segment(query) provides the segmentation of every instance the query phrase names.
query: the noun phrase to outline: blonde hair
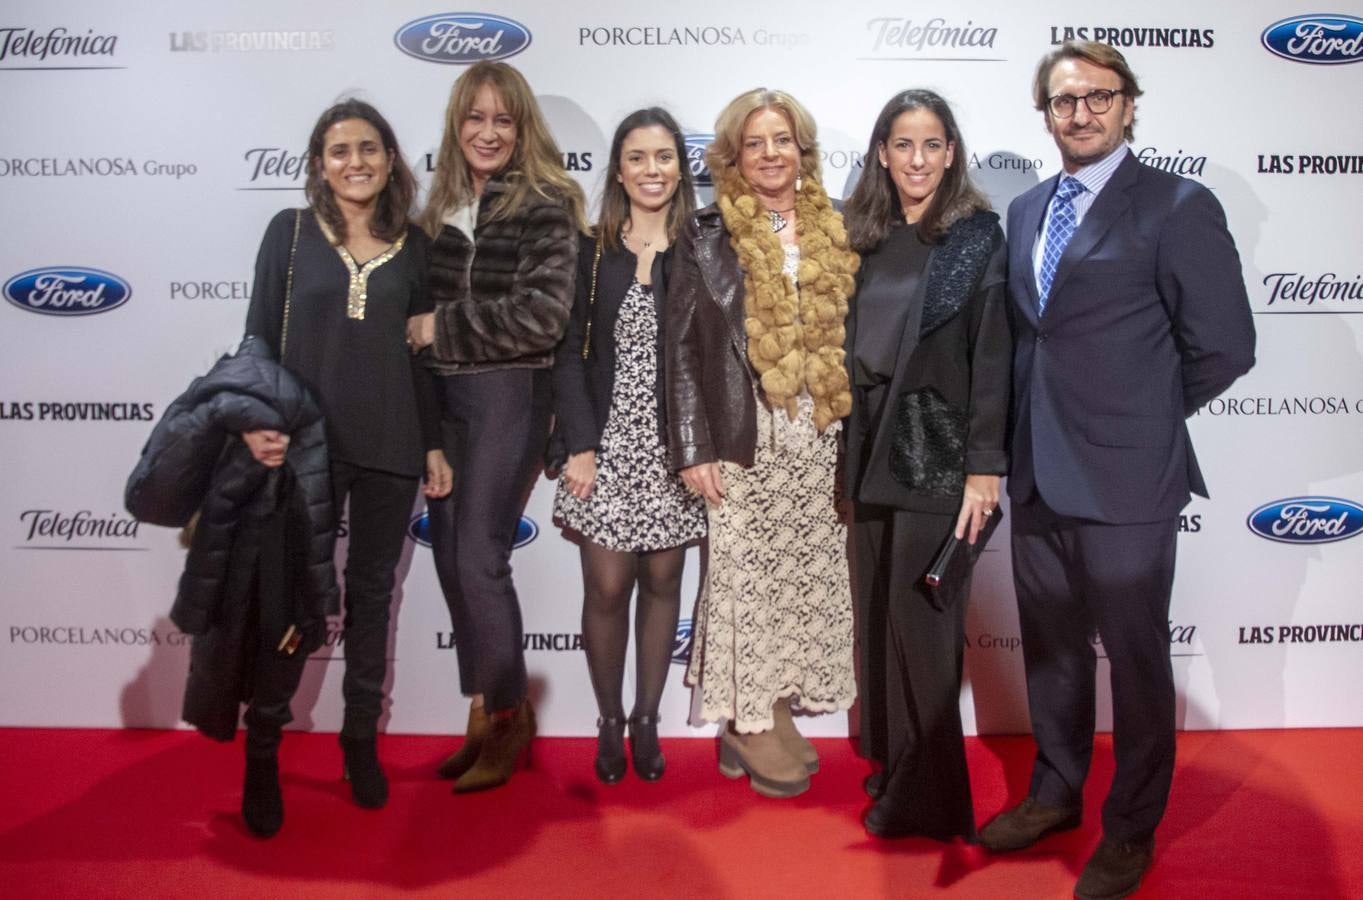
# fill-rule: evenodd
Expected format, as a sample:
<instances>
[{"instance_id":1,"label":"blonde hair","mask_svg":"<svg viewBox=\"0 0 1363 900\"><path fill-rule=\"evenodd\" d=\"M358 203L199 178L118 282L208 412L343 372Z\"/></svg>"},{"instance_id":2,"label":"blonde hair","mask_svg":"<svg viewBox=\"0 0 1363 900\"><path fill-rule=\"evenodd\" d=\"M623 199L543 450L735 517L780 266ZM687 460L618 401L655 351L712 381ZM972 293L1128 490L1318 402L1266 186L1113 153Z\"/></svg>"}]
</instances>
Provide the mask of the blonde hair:
<instances>
[{"instance_id":1,"label":"blonde hair","mask_svg":"<svg viewBox=\"0 0 1363 900\"><path fill-rule=\"evenodd\" d=\"M810 113L790 95L782 91L763 88L756 88L734 97L716 119L714 139L709 146L706 157L715 185L720 184L726 172L736 168L742 152L743 128L750 115L757 110L770 109L783 114L790 124L801 155L800 175L821 182L816 125Z\"/></svg>"},{"instance_id":2,"label":"blonde hair","mask_svg":"<svg viewBox=\"0 0 1363 900\"><path fill-rule=\"evenodd\" d=\"M463 73L454 83L444 117L444 126L433 182L419 223L432 238L440 231L444 215L475 200L472 178L459 141L460 131L482 86L491 84L516 125L516 140L510 160L501 174L508 188L494 200L489 213L493 221L516 215L533 195L564 204L581 230L587 232L584 195L580 187L564 170L560 150L548 128L534 94L519 71L506 63L479 61Z\"/></svg>"}]
</instances>

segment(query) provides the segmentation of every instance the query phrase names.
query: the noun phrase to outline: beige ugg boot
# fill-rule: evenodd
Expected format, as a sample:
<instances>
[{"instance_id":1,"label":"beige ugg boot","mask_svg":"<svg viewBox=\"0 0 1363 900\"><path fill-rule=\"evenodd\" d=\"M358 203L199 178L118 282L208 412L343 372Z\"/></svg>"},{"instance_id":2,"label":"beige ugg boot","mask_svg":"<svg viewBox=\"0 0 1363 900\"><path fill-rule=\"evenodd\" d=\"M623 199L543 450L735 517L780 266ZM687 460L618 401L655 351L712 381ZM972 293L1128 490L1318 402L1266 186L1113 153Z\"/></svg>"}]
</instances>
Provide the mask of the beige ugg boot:
<instances>
[{"instance_id":1,"label":"beige ugg boot","mask_svg":"<svg viewBox=\"0 0 1363 900\"><path fill-rule=\"evenodd\" d=\"M773 705L774 731L788 753L804 765L808 774L815 774L819 769L819 757L815 746L799 733L795 725L789 698L781 698Z\"/></svg>"},{"instance_id":2,"label":"beige ugg boot","mask_svg":"<svg viewBox=\"0 0 1363 900\"><path fill-rule=\"evenodd\" d=\"M753 790L763 796L779 799L797 796L807 790L810 784L805 765L787 752L778 736L771 730L753 734L737 734L727 727L721 736L719 767L720 773L733 780L747 773Z\"/></svg>"}]
</instances>

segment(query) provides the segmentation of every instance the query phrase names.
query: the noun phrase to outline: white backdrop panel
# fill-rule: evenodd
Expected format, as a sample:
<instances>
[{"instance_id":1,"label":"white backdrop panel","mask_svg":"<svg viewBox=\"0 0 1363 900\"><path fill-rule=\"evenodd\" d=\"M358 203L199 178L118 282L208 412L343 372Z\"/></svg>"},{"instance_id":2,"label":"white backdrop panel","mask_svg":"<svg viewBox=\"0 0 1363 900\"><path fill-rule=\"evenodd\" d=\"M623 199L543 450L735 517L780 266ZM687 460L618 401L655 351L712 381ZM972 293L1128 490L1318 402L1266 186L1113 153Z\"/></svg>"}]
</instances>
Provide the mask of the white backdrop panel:
<instances>
[{"instance_id":1,"label":"white backdrop panel","mask_svg":"<svg viewBox=\"0 0 1363 900\"><path fill-rule=\"evenodd\" d=\"M778 6L702 1L656 9L607 0L589 6L527 2L467 6L404 2L342 8L333 3L253 0L202 8L173 2L16 2L8 3L0 40L0 196L6 239L0 246L0 281L40 268L79 267L111 273L132 291L124 304L95 315L44 315L10 302L0 309L0 521L7 530L0 612L0 725L171 726L177 724L187 645L166 618L184 554L171 531L133 524L121 510L121 489L155 416L241 335L258 238L276 209L301 204L300 155L315 116L342 95L373 101L391 120L424 186L451 83L463 67L414 59L394 44L399 28L424 16L482 10L523 24L532 40L512 61L537 89L568 166L594 196L615 122L640 105L667 105L691 135L711 133L716 112L735 94L759 83L792 91L817 116L829 190L844 195L854 181L875 113L895 90L931 86L954 103L978 178L998 207L1057 168L1056 152L1028 98L1034 63L1067 28L1108 28L1143 81L1134 151L1203 181L1222 200L1239 247L1259 331L1258 367L1190 423L1214 497L1188 506L1170 624L1182 728L1363 725L1363 612L1360 608L1361 542L1285 543L1262 538L1246 526L1250 512L1273 501L1314 495L1362 503L1363 271L1352 213L1363 199L1363 133L1352 111L1363 105L1363 65L1309 65L1270 54L1260 42L1267 26L1320 5L1254 0L1231 7L1153 0L1138 7L1057 2L936 5L791 0ZM543 732L589 735L596 716L581 649L578 553L550 523L552 486L542 481L526 512L539 531L514 557ZM465 721L446 615L427 548L409 541L395 603L390 731L453 732ZM967 679L961 705L970 732L1024 732L1028 724L1005 530L979 567L969 617ZM298 727L334 730L340 725L340 646L317 652L295 705ZM713 733L688 729L690 699L677 664L662 710L665 734ZM1344 295L1307 303L1297 279L1344 282ZM690 553L682 618L697 596L697 553ZM847 716L812 721L815 734L846 734ZM1363 510L1337 507L1347 530L1363 525ZM1099 724L1110 724L1110 697L1099 697Z\"/></svg>"}]
</instances>

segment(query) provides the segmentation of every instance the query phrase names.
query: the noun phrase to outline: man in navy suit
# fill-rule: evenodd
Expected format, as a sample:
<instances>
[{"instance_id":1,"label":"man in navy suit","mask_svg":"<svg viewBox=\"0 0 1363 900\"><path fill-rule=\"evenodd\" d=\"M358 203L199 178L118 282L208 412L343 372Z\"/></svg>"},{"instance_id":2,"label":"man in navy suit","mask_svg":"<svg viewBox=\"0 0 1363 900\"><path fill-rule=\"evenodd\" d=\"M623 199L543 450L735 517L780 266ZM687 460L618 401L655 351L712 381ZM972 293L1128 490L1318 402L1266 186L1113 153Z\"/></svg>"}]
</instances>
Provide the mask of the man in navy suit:
<instances>
[{"instance_id":1,"label":"man in navy suit","mask_svg":"<svg viewBox=\"0 0 1363 900\"><path fill-rule=\"evenodd\" d=\"M1007 486L1013 509L1012 551L1036 755L1028 798L981 830L981 843L996 851L1022 849L1048 833L1078 826L1095 725L1095 630L1111 664L1116 772L1102 812L1103 837L1074 889L1079 897L1122 897L1136 890L1153 857L1153 834L1166 806L1175 754L1175 698L1167 632L1179 512L1194 493L1208 495L1184 419L1253 366L1254 332L1238 256L1218 200L1198 183L1142 165L1128 149L1140 87L1122 55L1106 44L1066 43L1041 61L1034 86L1035 103L1060 151L1064 171L1016 199L1008 210L1009 295L1015 335L1012 468Z\"/></svg>"}]
</instances>

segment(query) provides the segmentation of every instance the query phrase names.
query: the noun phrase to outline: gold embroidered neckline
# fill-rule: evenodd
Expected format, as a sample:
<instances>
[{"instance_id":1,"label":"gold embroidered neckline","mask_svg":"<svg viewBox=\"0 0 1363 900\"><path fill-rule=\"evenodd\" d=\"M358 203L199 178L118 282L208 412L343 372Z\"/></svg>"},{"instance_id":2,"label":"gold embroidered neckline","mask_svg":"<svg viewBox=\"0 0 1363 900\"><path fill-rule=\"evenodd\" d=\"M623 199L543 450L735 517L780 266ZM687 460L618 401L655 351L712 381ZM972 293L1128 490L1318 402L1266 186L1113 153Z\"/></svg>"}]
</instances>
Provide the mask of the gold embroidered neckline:
<instances>
[{"instance_id":1,"label":"gold embroidered neckline","mask_svg":"<svg viewBox=\"0 0 1363 900\"><path fill-rule=\"evenodd\" d=\"M347 302L347 317L359 320L365 319L365 308L367 300L367 281L374 271L397 255L404 246L406 235L401 235L386 251L359 267L350 253L337 239L331 228L319 217L317 221L320 229L324 236L337 252L349 272L349 282Z\"/></svg>"}]
</instances>

